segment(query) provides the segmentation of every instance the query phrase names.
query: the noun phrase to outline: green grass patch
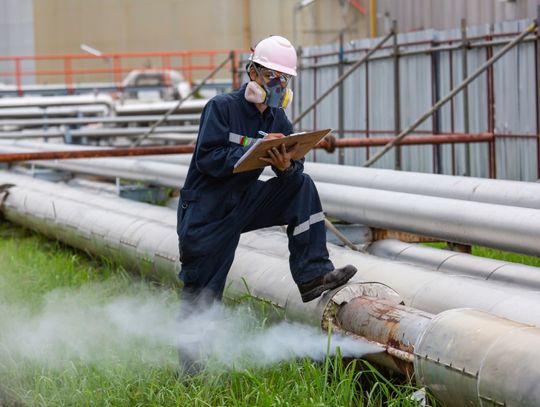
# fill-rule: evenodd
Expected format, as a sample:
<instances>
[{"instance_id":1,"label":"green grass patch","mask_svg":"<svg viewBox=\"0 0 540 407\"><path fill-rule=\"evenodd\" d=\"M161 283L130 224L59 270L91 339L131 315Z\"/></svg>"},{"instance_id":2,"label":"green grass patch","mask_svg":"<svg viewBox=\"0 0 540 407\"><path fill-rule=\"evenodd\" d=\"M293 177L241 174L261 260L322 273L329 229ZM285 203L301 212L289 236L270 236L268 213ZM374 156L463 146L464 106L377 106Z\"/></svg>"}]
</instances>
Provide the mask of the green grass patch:
<instances>
[{"instance_id":1,"label":"green grass patch","mask_svg":"<svg viewBox=\"0 0 540 407\"><path fill-rule=\"evenodd\" d=\"M87 255L39 235L4 222L0 224L0 406L292 406L414 406L419 404L410 397L417 389L408 381L400 377L387 378L369 364L358 360L346 362L338 355L319 362L303 359L288 361L268 366L239 369L208 369L192 377L178 376L176 348L135 335L123 337L100 319L105 313L128 307L139 306L142 311L155 312L152 306L157 305L163 321L174 320L178 301L175 289L150 282L128 273L120 266ZM258 323L261 330L270 323L263 306L263 316ZM131 321L133 329L140 328L137 321Z\"/></svg>"},{"instance_id":2,"label":"green grass patch","mask_svg":"<svg viewBox=\"0 0 540 407\"><path fill-rule=\"evenodd\" d=\"M471 254L477 256L510 262L533 266L540 267L540 259L539 257L523 255L489 248L477 246L472 246ZM448 249L448 245L443 242L439 242L435 243L423 243L423 245L436 248L443 249Z\"/></svg>"}]
</instances>

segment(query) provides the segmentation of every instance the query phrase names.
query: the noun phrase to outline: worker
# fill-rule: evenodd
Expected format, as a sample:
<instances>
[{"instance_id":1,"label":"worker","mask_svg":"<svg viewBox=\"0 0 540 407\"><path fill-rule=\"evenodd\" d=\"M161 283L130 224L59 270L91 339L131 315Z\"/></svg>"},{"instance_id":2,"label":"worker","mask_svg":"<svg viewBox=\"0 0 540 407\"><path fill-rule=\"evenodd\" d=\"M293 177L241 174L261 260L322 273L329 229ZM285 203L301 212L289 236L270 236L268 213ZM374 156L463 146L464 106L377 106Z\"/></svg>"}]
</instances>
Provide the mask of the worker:
<instances>
[{"instance_id":1,"label":"worker","mask_svg":"<svg viewBox=\"0 0 540 407\"><path fill-rule=\"evenodd\" d=\"M185 182L180 194L177 223L177 229L182 267L179 277L184 282L182 298L192 303L219 301L222 297L228 272L232 264L241 233L277 225L287 225L290 270L304 302L312 301L326 291L345 284L356 272L356 268L350 265L335 269L327 251L324 216L316 187L310 177L303 173L303 160L292 160L291 156L297 150L286 151L283 145L268 151L268 158L262 159L271 166L276 175L265 182L258 180L262 169L233 174L233 169L236 162L258 138L272 139L285 137L293 132L292 124L287 118L284 110L292 98L292 91L288 88L291 78L296 75L297 52L288 40L280 36L271 36L258 43L250 56L246 68L250 81L235 92L216 96L208 102L202 113L196 146Z\"/></svg>"}]
</instances>

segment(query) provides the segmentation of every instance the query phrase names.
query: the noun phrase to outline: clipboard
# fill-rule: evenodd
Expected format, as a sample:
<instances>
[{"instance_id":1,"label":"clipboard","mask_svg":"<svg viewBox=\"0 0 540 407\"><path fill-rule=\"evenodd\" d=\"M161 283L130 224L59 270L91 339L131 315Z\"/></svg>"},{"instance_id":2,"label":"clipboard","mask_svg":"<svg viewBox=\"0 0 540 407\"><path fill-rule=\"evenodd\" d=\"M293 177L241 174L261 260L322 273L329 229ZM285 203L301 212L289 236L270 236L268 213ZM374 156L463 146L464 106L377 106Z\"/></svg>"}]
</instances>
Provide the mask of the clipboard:
<instances>
[{"instance_id":1,"label":"clipboard","mask_svg":"<svg viewBox=\"0 0 540 407\"><path fill-rule=\"evenodd\" d=\"M258 139L244 154L234 165L233 173L243 172L264 167L270 165L258 158L265 157L269 158L267 151L272 148L284 144L288 151L293 145L298 143L298 150L291 159L298 160L305 156L318 142L331 132L332 128L310 132L295 133L280 139Z\"/></svg>"}]
</instances>

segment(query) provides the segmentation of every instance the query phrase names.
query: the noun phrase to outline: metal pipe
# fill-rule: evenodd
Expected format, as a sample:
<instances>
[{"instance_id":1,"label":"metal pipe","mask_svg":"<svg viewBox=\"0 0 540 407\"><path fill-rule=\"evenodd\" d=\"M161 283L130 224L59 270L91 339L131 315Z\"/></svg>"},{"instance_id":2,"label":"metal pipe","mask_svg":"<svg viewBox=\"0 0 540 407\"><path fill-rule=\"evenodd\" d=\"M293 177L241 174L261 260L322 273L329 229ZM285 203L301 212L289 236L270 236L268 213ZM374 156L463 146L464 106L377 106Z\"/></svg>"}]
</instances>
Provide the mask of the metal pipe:
<instances>
[{"instance_id":1,"label":"metal pipe","mask_svg":"<svg viewBox=\"0 0 540 407\"><path fill-rule=\"evenodd\" d=\"M136 115L164 114L175 107L177 113L200 113L208 101L207 99L194 99L185 101L180 107L177 107L177 102L168 101L162 102L157 102L121 104L115 104L115 112L116 116L123 116L127 115L131 116Z\"/></svg>"},{"instance_id":2,"label":"metal pipe","mask_svg":"<svg viewBox=\"0 0 540 407\"><path fill-rule=\"evenodd\" d=\"M355 298L340 306L336 314L336 324L343 330L367 339L372 342L380 344L393 350L392 354L401 354L401 358L395 358L391 361L385 360L377 360L378 363L399 372L403 373L412 378L413 374L414 347L417 340L428 327L434 315L409 307L401 305L387 299L364 296ZM376 360L381 355L372 355Z\"/></svg>"},{"instance_id":3,"label":"metal pipe","mask_svg":"<svg viewBox=\"0 0 540 407\"><path fill-rule=\"evenodd\" d=\"M148 127L109 128L107 127L101 128L90 128L59 130L52 129L47 130L13 131L0 132L0 139L22 139L43 138L64 137L68 131L72 137L91 137L95 138L106 137L135 137L146 131ZM163 126L154 130L154 133L162 134L165 133L187 133L196 134L198 130L198 126L185 126Z\"/></svg>"},{"instance_id":4,"label":"metal pipe","mask_svg":"<svg viewBox=\"0 0 540 407\"><path fill-rule=\"evenodd\" d=\"M463 406L467 405L482 406L538 406L540 402L539 370L540 354L536 349L540 341L540 329L493 316L473 309L447 311L434 317L429 326L422 334L415 344L415 353L414 368L417 382L435 391L437 399L445 405Z\"/></svg>"},{"instance_id":5,"label":"metal pipe","mask_svg":"<svg viewBox=\"0 0 540 407\"><path fill-rule=\"evenodd\" d=\"M538 23L536 19L534 22L495 55L487 61L481 66L463 82L455 88L446 96L440 100L421 116L412 124L408 128L401 132L399 136L395 138L363 164L367 167L372 165L388 151L393 148L396 144L413 131L426 119L434 112L455 96L459 92L491 66L507 52L522 40L525 36L534 31Z\"/></svg>"},{"instance_id":6,"label":"metal pipe","mask_svg":"<svg viewBox=\"0 0 540 407\"><path fill-rule=\"evenodd\" d=\"M437 273L409 264L388 261L369 255L328 244L330 256L335 265L352 264L359 270L350 282L376 282L389 286L398 293L405 305L432 313L438 313L452 308L469 307L483 310L502 317L528 324L540 326L540 292L508 286L499 282L483 281L464 276ZM268 230L242 235L241 241L244 248L249 249L251 253L243 253L241 257L236 256L235 261L239 267L252 268L252 264L260 264L256 255L263 247L266 254L282 261L283 267L287 268L287 236L282 232L277 230L272 233ZM281 277L277 275L271 276L277 265L268 265L268 281L280 281ZM255 284L260 275L257 274L246 279L249 286ZM266 286L265 290L274 292L274 288ZM275 287L276 292L283 288Z\"/></svg>"},{"instance_id":7,"label":"metal pipe","mask_svg":"<svg viewBox=\"0 0 540 407\"><path fill-rule=\"evenodd\" d=\"M535 101L536 107L535 111L536 119L536 149L537 171L537 181L540 181L540 30L537 26L536 32L536 36L534 44L535 54L535 90L536 88L535 97ZM540 22L540 5L537 5L537 18Z\"/></svg>"},{"instance_id":8,"label":"metal pipe","mask_svg":"<svg viewBox=\"0 0 540 407\"><path fill-rule=\"evenodd\" d=\"M170 209L82 191L77 189L6 172L0 172L0 184L15 184L6 200L3 210L7 217L14 222L39 229L68 243L87 250L110 250L106 252L95 252L109 255L118 247L155 262L161 262L162 257L177 259L176 212ZM499 283L472 279L468 277L436 273L414 266L395 262L328 244L330 256L336 265L349 263L357 266L358 271L352 282L361 283L372 281L391 287L397 292L396 303L403 301L407 305L433 314L456 307L474 307L511 319L540 326L540 293L509 287ZM246 294L246 283L253 294L275 303L276 296L282 298L278 304L289 314L311 315L308 319L320 319L320 309L313 304L303 304L289 272L287 236L279 228L242 234L228 282L229 291ZM145 260L143 264L135 264L134 268L159 266ZM168 229L160 229L159 233L152 231L156 224L167 225ZM66 215L62 211L73 204L75 208ZM134 223L130 228L121 225L128 221ZM258 285L256 281L266 281Z\"/></svg>"},{"instance_id":9,"label":"metal pipe","mask_svg":"<svg viewBox=\"0 0 540 407\"><path fill-rule=\"evenodd\" d=\"M540 268L531 266L476 256L469 254L423 246L416 244L402 242L394 239L386 239L374 242L367 247L367 251L371 254L396 261L418 265L427 269L455 275L466 275L485 280L496 281L525 289L540 290Z\"/></svg>"},{"instance_id":10,"label":"metal pipe","mask_svg":"<svg viewBox=\"0 0 540 407\"><path fill-rule=\"evenodd\" d=\"M376 23L377 23L376 17L377 13L376 8L376 0L369 0L369 6L370 26L370 34L371 38L375 38L377 35L377 27Z\"/></svg>"},{"instance_id":11,"label":"metal pipe","mask_svg":"<svg viewBox=\"0 0 540 407\"><path fill-rule=\"evenodd\" d=\"M8 119L0 120L0 128L5 127L18 127L20 128L35 127L58 126L63 125L78 125L76 126L92 124L122 124L131 123L152 122L157 120L162 116L152 115L141 116L105 117L71 117L51 118L29 119L20 119L16 120L12 119ZM171 122L198 122L201 116L197 114L179 114L169 116L166 121Z\"/></svg>"},{"instance_id":12,"label":"metal pipe","mask_svg":"<svg viewBox=\"0 0 540 407\"><path fill-rule=\"evenodd\" d=\"M304 165L306 172L317 182L346 185L423 195L519 207L540 209L540 187L538 183L455 176L410 172L350 166L339 166L330 164L307 162ZM189 164L190 157L175 157L178 163L184 165ZM265 174L271 175L270 171L266 170Z\"/></svg>"},{"instance_id":13,"label":"metal pipe","mask_svg":"<svg viewBox=\"0 0 540 407\"><path fill-rule=\"evenodd\" d=\"M293 126L297 124L312 110L327 96L346 79L362 64L369 59L369 57L379 49L393 34L393 32L390 32L379 42L364 55L360 60L356 62L342 75L324 92L310 105L297 117L292 122Z\"/></svg>"},{"instance_id":14,"label":"metal pipe","mask_svg":"<svg viewBox=\"0 0 540 407\"><path fill-rule=\"evenodd\" d=\"M276 244L286 249L286 237L280 232L248 232L242 239L228 281L228 295L235 297L245 294L247 285L250 294L284 309L286 317L324 327L334 323L358 339L381 346L385 353L378 352L368 357L397 371L410 372L412 360L417 383L428 387L436 397L450 406L473 405L491 400L504 405L537 405L540 401L540 388L536 385L540 379L540 372L534 367L540 364L540 356L535 346L540 340L540 330L478 311L466 309L450 310L435 316L399 304L401 297L392 289L380 283L352 283L326 294L321 298L306 304L301 303L284 258L273 254ZM10 188L2 209L8 219L30 226L78 247L112 257L129 267L150 274L175 274L179 268L174 225L144 217L131 215L147 205L114 198L116 210L106 205L100 208L83 201L86 197L95 198L90 194L77 191L60 196L32 190L23 185ZM527 312L519 314L521 318L528 314L539 318L540 300L528 305L529 293L519 290L519 299L530 307ZM415 269L401 264L395 275L411 287L415 281L408 272ZM437 298L448 303L462 286L448 285L444 278L438 278L437 284L447 289L451 295ZM385 262L376 261L370 264L360 263L362 273L371 268L377 276L383 274ZM471 303L491 294L478 290L477 295L464 297ZM165 218L175 218L174 211L164 209L170 213ZM366 261L371 257L354 253ZM65 197L78 197L82 202ZM256 245L259 250L252 250L250 245ZM454 276L454 283L461 280Z\"/></svg>"},{"instance_id":15,"label":"metal pipe","mask_svg":"<svg viewBox=\"0 0 540 407\"><path fill-rule=\"evenodd\" d=\"M414 136L410 135L399 142L398 145L415 145L465 143L489 142L494 140L494 135L489 133L479 133L477 134L445 134L423 135ZM315 148L323 148L329 150L346 147L365 147L385 145L396 138L393 137L373 137L369 138L354 138L322 140Z\"/></svg>"},{"instance_id":16,"label":"metal pipe","mask_svg":"<svg viewBox=\"0 0 540 407\"><path fill-rule=\"evenodd\" d=\"M83 116L88 117L89 115L103 117L108 114L108 110L105 106L97 105L83 105L81 106L66 106L44 107L12 108L6 108L0 109L0 118L36 118L49 117Z\"/></svg>"},{"instance_id":17,"label":"metal pipe","mask_svg":"<svg viewBox=\"0 0 540 407\"><path fill-rule=\"evenodd\" d=\"M428 40L430 48L416 49L405 51L400 51L400 57L405 57L423 55L434 53L457 51L461 50L462 44L443 46L439 47L438 45L447 42L460 41L457 39L450 39L445 41ZM472 49L489 47L504 46L511 42L506 40L497 41L490 40L481 42L469 43L469 48ZM330 63L312 64L304 64L302 69L310 70L324 68L329 68L338 66L336 62L328 62ZM373 56L368 60L371 62L393 58L392 54L384 54L382 55ZM528 38L524 38L521 42L526 43L536 41L537 38L532 37ZM348 51L348 53L355 53L364 52L368 49L356 49ZM403 47L421 45L409 42L401 44L399 45ZM351 65L355 63L355 60L350 60L345 63L345 65ZM326 53L323 55L318 56L334 56L336 53ZM388 47L383 46L380 50L386 50ZM470 41L475 40L471 36Z\"/></svg>"},{"instance_id":18,"label":"metal pipe","mask_svg":"<svg viewBox=\"0 0 540 407\"><path fill-rule=\"evenodd\" d=\"M397 28L397 21L393 19L393 27L392 31L394 32L393 41L393 80L394 98L393 102L394 112L394 137L398 136L401 130L401 110L400 85L399 62L399 50ZM401 163L402 153L401 148L397 145L395 155L395 170L401 170ZM389 141L389 139L385 144Z\"/></svg>"},{"instance_id":19,"label":"metal pipe","mask_svg":"<svg viewBox=\"0 0 540 407\"><path fill-rule=\"evenodd\" d=\"M80 105L105 105L111 112L113 109L113 99L108 95L101 94L97 95L86 95L64 96L34 97L30 97L0 98L0 109L10 108L33 107L67 106Z\"/></svg>"},{"instance_id":20,"label":"metal pipe","mask_svg":"<svg viewBox=\"0 0 540 407\"><path fill-rule=\"evenodd\" d=\"M195 146L157 146L153 147L122 148L108 149L93 149L70 151L46 151L36 152L8 153L0 154L0 162L10 162L34 160L69 159L77 158L104 157L136 156L158 154L178 154L193 153Z\"/></svg>"},{"instance_id":21,"label":"metal pipe","mask_svg":"<svg viewBox=\"0 0 540 407\"><path fill-rule=\"evenodd\" d=\"M343 82L341 82L338 87L338 136L340 140L345 138L345 131L344 133L345 125L345 92ZM339 58L339 63L337 71L338 77L342 77L344 72L344 64L343 66L344 58L344 30L341 30L339 36L339 45L340 49ZM345 164L345 151L340 146L338 149L338 164Z\"/></svg>"},{"instance_id":22,"label":"metal pipe","mask_svg":"<svg viewBox=\"0 0 540 407\"><path fill-rule=\"evenodd\" d=\"M462 62L462 80L466 80L468 73L468 55L467 51L468 47L466 18L462 18L461 21L462 52L461 54ZM469 133L469 108L468 87L463 88L463 111L464 129L464 133ZM470 153L470 147L467 143L465 146L465 176L471 176Z\"/></svg>"},{"instance_id":23,"label":"metal pipe","mask_svg":"<svg viewBox=\"0 0 540 407\"><path fill-rule=\"evenodd\" d=\"M532 255L540 255L540 236L537 232L540 228L540 211L528 208L522 208L405 193L332 184L316 180L317 187L326 212L332 216L349 222L425 235L463 244L474 244ZM117 175L131 179L148 179L149 175L163 184L174 187L182 184L188 167L183 167L183 171L179 171L178 167L168 164L160 164L159 169L161 176L151 169L158 163L144 162L145 170L141 170L141 163L135 160L131 161L100 158L101 162L72 162L44 163L47 167L94 173L111 176Z\"/></svg>"},{"instance_id":24,"label":"metal pipe","mask_svg":"<svg viewBox=\"0 0 540 407\"><path fill-rule=\"evenodd\" d=\"M464 244L471 244L490 247L540 257L540 210L514 207L435 197L363 188L316 182L317 187L325 211L332 216L345 221L375 227L408 232Z\"/></svg>"}]
</instances>

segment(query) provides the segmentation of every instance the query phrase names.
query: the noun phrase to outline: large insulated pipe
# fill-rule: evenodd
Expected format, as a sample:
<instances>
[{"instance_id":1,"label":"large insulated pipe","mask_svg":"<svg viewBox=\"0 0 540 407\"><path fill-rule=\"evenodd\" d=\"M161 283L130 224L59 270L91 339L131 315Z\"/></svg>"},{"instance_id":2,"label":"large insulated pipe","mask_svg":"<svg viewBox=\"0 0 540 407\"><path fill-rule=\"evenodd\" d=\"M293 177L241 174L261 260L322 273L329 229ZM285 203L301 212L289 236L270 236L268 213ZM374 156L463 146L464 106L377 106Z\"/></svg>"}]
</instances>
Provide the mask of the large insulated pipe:
<instances>
[{"instance_id":1,"label":"large insulated pipe","mask_svg":"<svg viewBox=\"0 0 540 407\"><path fill-rule=\"evenodd\" d=\"M305 162L305 171L317 182L345 185L439 197L512 206L540 209L540 183L525 182L468 177L421 173L330 164ZM191 160L191 155L176 155L168 157L154 157L150 158L161 162L165 161L188 166ZM24 145L30 149L38 149L47 148L41 143L28 143ZM265 169L264 175L272 176L271 169Z\"/></svg>"},{"instance_id":2,"label":"large insulated pipe","mask_svg":"<svg viewBox=\"0 0 540 407\"><path fill-rule=\"evenodd\" d=\"M117 104L115 106L116 116L135 115L163 114L179 104L175 101L166 101L164 102L158 102ZM175 113L201 113L208 100L206 99L191 99L193 100L188 100L182 103L182 105L176 108Z\"/></svg>"},{"instance_id":3,"label":"large insulated pipe","mask_svg":"<svg viewBox=\"0 0 540 407\"><path fill-rule=\"evenodd\" d=\"M193 146L187 146L154 146L148 147L96 149L72 150L26 152L0 153L0 162L13 162L33 160L71 159L78 158L112 157L129 156L136 156L156 154L167 154L190 153L193 151Z\"/></svg>"},{"instance_id":4,"label":"large insulated pipe","mask_svg":"<svg viewBox=\"0 0 540 407\"><path fill-rule=\"evenodd\" d=\"M432 174L369 168L306 162L305 170L316 181L334 184L338 184L423 195L504 205L540 209L540 183L501 180Z\"/></svg>"},{"instance_id":5,"label":"large insulated pipe","mask_svg":"<svg viewBox=\"0 0 540 407\"><path fill-rule=\"evenodd\" d=\"M436 397L446 405L467 406L540 406L540 353L537 348L540 341L540 329L496 317L476 310L451 310L437 316L416 342L414 366L417 381L431 389L436 389Z\"/></svg>"},{"instance_id":6,"label":"large insulated pipe","mask_svg":"<svg viewBox=\"0 0 540 407\"><path fill-rule=\"evenodd\" d=\"M163 263L163 258L178 259L175 210L92 193L0 171L0 183L20 185L11 189L4 210L9 219L32 228L39 227L41 231L83 249L92 251L95 246L96 254L111 255L121 250L103 251L102 246L119 248L136 253L145 259L143 265L150 270L157 266L153 262ZM393 288L407 305L432 313L438 313L448 309L462 307L475 307L503 317L540 326L540 292L530 291L514 288L495 282L477 280L466 277L436 273L414 266L382 259L328 244L330 255L336 265L354 264L358 269L354 282L376 282ZM286 288L290 295L287 303L302 303L289 273L279 274L277 270L288 270L287 236L279 229L246 233L242 235L230 276L229 290L245 293L244 280L252 288L261 277L270 283L255 289L260 297L270 299ZM61 218L62 212L58 209L65 205L75 208L67 219ZM156 224L167 226L158 232L154 229ZM129 220L134 224L124 225Z\"/></svg>"},{"instance_id":7,"label":"large insulated pipe","mask_svg":"<svg viewBox=\"0 0 540 407\"><path fill-rule=\"evenodd\" d=\"M482 203L421 195L316 182L325 211L332 216L353 223L357 223L375 227L405 231L416 234L430 236L447 241L484 246L540 257L540 210Z\"/></svg>"},{"instance_id":8,"label":"large insulated pipe","mask_svg":"<svg viewBox=\"0 0 540 407\"><path fill-rule=\"evenodd\" d=\"M402 356L413 355L414 373L417 384L427 386L445 406L538 406L540 402L540 353L536 349L540 340L540 329L471 309L456 309L445 311L435 316L381 299L366 297L356 297L337 310L337 322L342 330L378 343L384 343L401 350Z\"/></svg>"},{"instance_id":9,"label":"large insulated pipe","mask_svg":"<svg viewBox=\"0 0 540 407\"><path fill-rule=\"evenodd\" d=\"M476 256L469 254L423 246L421 245L402 242L394 239L386 239L374 242L367 247L368 252L377 256L394 260L418 265L430 269L452 274L466 275L487 280L496 281L529 289L540 290L540 268L498 260Z\"/></svg>"},{"instance_id":10,"label":"large insulated pipe","mask_svg":"<svg viewBox=\"0 0 540 407\"><path fill-rule=\"evenodd\" d=\"M99 94L97 95L84 95L62 96L41 96L6 98L0 98L0 109L10 108L33 107L69 106L78 105L104 105L112 110L114 102L110 95Z\"/></svg>"},{"instance_id":11,"label":"large insulated pipe","mask_svg":"<svg viewBox=\"0 0 540 407\"><path fill-rule=\"evenodd\" d=\"M540 209L540 183L489 179L402 171L310 162L304 162L305 172L309 174L314 181L335 184L415 194L503 205ZM188 166L192 157L188 155L179 156L156 157L152 158L160 161L168 161ZM272 176L272 171L266 168L263 175Z\"/></svg>"},{"instance_id":12,"label":"large insulated pipe","mask_svg":"<svg viewBox=\"0 0 540 407\"><path fill-rule=\"evenodd\" d=\"M324 209L330 216L352 223L357 223L370 226L404 231L433 237L448 241L485 246L529 255L540 256L540 210L483 203L356 187L316 182ZM120 176L130 179L142 178L147 179L154 166L159 167L159 171L166 176L160 184L174 187L182 185L187 168L169 164L144 161L119 159L117 163L110 158L107 164L102 161L89 161L43 163L46 167L91 173L103 172L104 165L111 165L124 168L122 175L111 170L109 176ZM160 182L160 176L155 175L156 182ZM139 171L144 166L145 172ZM178 180L171 184L171 179Z\"/></svg>"},{"instance_id":13,"label":"large insulated pipe","mask_svg":"<svg viewBox=\"0 0 540 407\"><path fill-rule=\"evenodd\" d=\"M240 245L238 255L249 257L248 262L235 263L228 280L229 293L245 293L246 283L252 295L283 307L289 317L309 321L317 325L330 324L335 315L337 328L378 345L386 352L373 354L373 360L400 372L410 372L412 361L418 382L429 387L432 392L449 406L480 405L487 400L493 400L504 405L539 405L540 395L535 385L540 379L539 361L540 355L533 344L538 343L540 330L475 311L463 310L447 311L436 317L398 304L400 297L393 290L381 283L358 282L329 293L319 300L306 304L301 302L283 257L265 253L264 249L276 245L271 233L251 232L245 236L261 235L264 242L257 252ZM171 273L178 271L174 225L128 214L148 205L126 201L118 198L102 198L101 204L106 206L106 199L119 201L119 210L114 210L92 206L87 203L56 196L15 186L5 198L4 212L8 218L36 228L76 246L101 254L113 255L128 267L151 272L156 268ZM76 196L80 199L93 194L77 191ZM513 363L510 369L502 369L507 363ZM254 269L253 264L261 265ZM174 211L169 211L174 218Z\"/></svg>"}]
</instances>

